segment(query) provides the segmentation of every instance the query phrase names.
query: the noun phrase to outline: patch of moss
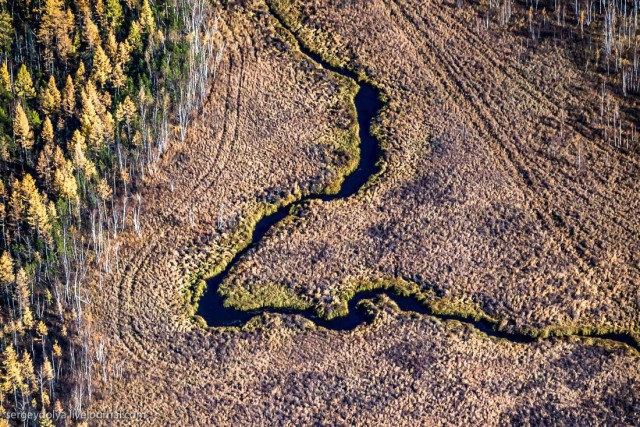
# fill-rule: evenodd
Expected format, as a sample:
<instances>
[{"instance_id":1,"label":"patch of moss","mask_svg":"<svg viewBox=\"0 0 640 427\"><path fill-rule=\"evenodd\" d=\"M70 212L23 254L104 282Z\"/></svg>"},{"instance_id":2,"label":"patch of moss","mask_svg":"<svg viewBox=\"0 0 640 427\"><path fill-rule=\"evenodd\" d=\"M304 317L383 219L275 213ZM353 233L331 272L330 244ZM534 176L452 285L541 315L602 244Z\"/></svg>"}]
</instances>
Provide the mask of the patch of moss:
<instances>
[{"instance_id":1,"label":"patch of moss","mask_svg":"<svg viewBox=\"0 0 640 427\"><path fill-rule=\"evenodd\" d=\"M306 310L311 306L310 302L301 297L292 290L276 284L262 284L247 287L233 283L227 284L220 288L222 293L226 298L224 304L227 307L232 307L241 310L248 311L263 308L284 308L298 310Z\"/></svg>"}]
</instances>

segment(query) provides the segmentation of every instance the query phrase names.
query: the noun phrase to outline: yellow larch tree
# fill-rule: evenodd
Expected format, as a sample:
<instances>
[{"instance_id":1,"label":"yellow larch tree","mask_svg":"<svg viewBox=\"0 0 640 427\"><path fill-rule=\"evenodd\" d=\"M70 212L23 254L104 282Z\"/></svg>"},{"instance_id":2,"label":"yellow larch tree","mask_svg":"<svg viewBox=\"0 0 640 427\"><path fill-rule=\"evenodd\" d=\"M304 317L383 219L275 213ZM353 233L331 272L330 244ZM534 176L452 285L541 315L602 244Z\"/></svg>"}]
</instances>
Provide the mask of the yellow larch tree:
<instances>
[{"instance_id":1,"label":"yellow larch tree","mask_svg":"<svg viewBox=\"0 0 640 427\"><path fill-rule=\"evenodd\" d=\"M45 381L51 381L55 378L55 373L51 362L47 356L45 354L45 358L42 367L42 376Z\"/></svg>"},{"instance_id":2,"label":"yellow larch tree","mask_svg":"<svg viewBox=\"0 0 640 427\"><path fill-rule=\"evenodd\" d=\"M116 119L118 123L123 123L126 125L128 138L132 137L131 136L131 125L134 120L136 116L137 110L136 106L129 96L126 96L124 100L120 103L116 109Z\"/></svg>"},{"instance_id":3,"label":"yellow larch tree","mask_svg":"<svg viewBox=\"0 0 640 427\"><path fill-rule=\"evenodd\" d=\"M7 65L6 61L0 65L0 93L10 94L12 91L11 79Z\"/></svg>"},{"instance_id":4,"label":"yellow larch tree","mask_svg":"<svg viewBox=\"0 0 640 427\"><path fill-rule=\"evenodd\" d=\"M44 46L44 57L48 64L52 66L55 52L61 60L65 61L73 50L73 45L71 37L73 26L73 19L69 17L68 13L71 10L65 11L65 6L63 0L45 0L41 11L40 26L37 33L38 41Z\"/></svg>"},{"instance_id":5,"label":"yellow larch tree","mask_svg":"<svg viewBox=\"0 0 640 427\"><path fill-rule=\"evenodd\" d=\"M9 218L14 226L18 224L22 221L23 217L23 205L21 193L21 185L19 179L14 179L11 185L11 189L9 201Z\"/></svg>"},{"instance_id":6,"label":"yellow larch tree","mask_svg":"<svg viewBox=\"0 0 640 427\"><path fill-rule=\"evenodd\" d=\"M24 269L20 267L17 272L15 281L16 285L16 293L15 297L19 303L20 308L24 309L27 305L28 307L31 294L29 283L29 279Z\"/></svg>"},{"instance_id":7,"label":"yellow larch tree","mask_svg":"<svg viewBox=\"0 0 640 427\"><path fill-rule=\"evenodd\" d=\"M24 351L22 355L21 365L22 375L26 383L30 385L30 391L36 391L38 387L37 380L33 363L32 359L30 355L29 351Z\"/></svg>"},{"instance_id":8,"label":"yellow larch tree","mask_svg":"<svg viewBox=\"0 0 640 427\"><path fill-rule=\"evenodd\" d=\"M69 202L76 199L78 194L77 192L78 188L76 179L73 173L73 164L68 160L64 166L56 168L54 176L54 184L57 191L60 196L66 198Z\"/></svg>"},{"instance_id":9,"label":"yellow larch tree","mask_svg":"<svg viewBox=\"0 0 640 427\"><path fill-rule=\"evenodd\" d=\"M20 145L23 149L28 150L32 148L34 143L33 138L28 119L24 110L22 107L21 103L18 103L16 109L13 125L14 136L16 140Z\"/></svg>"},{"instance_id":10,"label":"yellow larch tree","mask_svg":"<svg viewBox=\"0 0 640 427\"><path fill-rule=\"evenodd\" d=\"M80 87L84 84L86 77L86 70L85 66L84 61L80 61L80 63L77 70L76 69L75 79L75 83Z\"/></svg>"},{"instance_id":11,"label":"yellow larch tree","mask_svg":"<svg viewBox=\"0 0 640 427\"><path fill-rule=\"evenodd\" d=\"M44 86L40 96L40 103L42 111L48 116L52 116L58 112L60 107L61 101L61 95L56 85L55 79L53 75L51 75L46 86Z\"/></svg>"},{"instance_id":12,"label":"yellow larch tree","mask_svg":"<svg viewBox=\"0 0 640 427\"><path fill-rule=\"evenodd\" d=\"M108 25L113 29L118 29L122 25L124 17L124 12L122 6L118 0L106 0L105 4L106 6L106 14Z\"/></svg>"},{"instance_id":13,"label":"yellow larch tree","mask_svg":"<svg viewBox=\"0 0 640 427\"><path fill-rule=\"evenodd\" d=\"M86 141L84 136L76 129L73 134L72 139L69 144L69 149L72 159L74 167L78 170L82 170L87 160L85 155L86 149Z\"/></svg>"},{"instance_id":14,"label":"yellow larch tree","mask_svg":"<svg viewBox=\"0 0 640 427\"><path fill-rule=\"evenodd\" d=\"M51 185L53 178L53 158L54 154L53 143L48 143L48 141L40 152L37 164L36 169L38 176L44 183L47 190L51 189Z\"/></svg>"},{"instance_id":15,"label":"yellow larch tree","mask_svg":"<svg viewBox=\"0 0 640 427\"><path fill-rule=\"evenodd\" d=\"M50 227L49 224L46 206L46 202L38 190L35 184L35 181L29 173L26 173L22 180L21 191L23 202L27 205L26 214L26 218L27 222L31 228L35 229L37 233L47 235Z\"/></svg>"},{"instance_id":16,"label":"yellow larch tree","mask_svg":"<svg viewBox=\"0 0 640 427\"><path fill-rule=\"evenodd\" d=\"M89 47L92 50L99 46L101 40L99 27L95 23L92 18L91 13L90 7L86 1L79 2L78 4L82 29L83 40Z\"/></svg>"},{"instance_id":17,"label":"yellow larch tree","mask_svg":"<svg viewBox=\"0 0 640 427\"><path fill-rule=\"evenodd\" d=\"M14 282L15 278L13 260L9 252L4 251L0 258L0 283L6 286L7 285Z\"/></svg>"},{"instance_id":18,"label":"yellow larch tree","mask_svg":"<svg viewBox=\"0 0 640 427\"><path fill-rule=\"evenodd\" d=\"M12 22L12 15L2 10L0 10L0 52L5 54L10 52L11 45L13 41L14 35L14 30Z\"/></svg>"},{"instance_id":19,"label":"yellow larch tree","mask_svg":"<svg viewBox=\"0 0 640 427\"><path fill-rule=\"evenodd\" d=\"M99 44L96 48L93 60L92 76L99 85L104 85L107 81L111 73L111 62L109 58L106 54L102 47Z\"/></svg>"},{"instance_id":20,"label":"yellow larch tree","mask_svg":"<svg viewBox=\"0 0 640 427\"><path fill-rule=\"evenodd\" d=\"M142 41L140 23L137 21L132 21L130 28L129 33L126 40L127 43L130 47L132 51L139 50L142 46Z\"/></svg>"},{"instance_id":21,"label":"yellow larch tree","mask_svg":"<svg viewBox=\"0 0 640 427\"><path fill-rule=\"evenodd\" d=\"M30 99L35 98L36 94L31 76L28 70L24 64L22 64L18 72L17 77L14 84L16 96L26 99Z\"/></svg>"},{"instance_id":22,"label":"yellow larch tree","mask_svg":"<svg viewBox=\"0 0 640 427\"><path fill-rule=\"evenodd\" d=\"M152 10L151 9L148 0L143 0L140 12L140 23L144 32L152 35L155 31L155 23Z\"/></svg>"},{"instance_id":23,"label":"yellow larch tree","mask_svg":"<svg viewBox=\"0 0 640 427\"><path fill-rule=\"evenodd\" d=\"M106 132L104 119L106 115L106 109L92 81L88 81L86 86L81 92L81 114L80 121L83 135L87 138L90 149L99 149L103 144Z\"/></svg>"},{"instance_id":24,"label":"yellow larch tree","mask_svg":"<svg viewBox=\"0 0 640 427\"><path fill-rule=\"evenodd\" d=\"M75 112L76 104L76 97L74 83L72 78L69 74L67 77L65 85L63 89L62 96L61 104L63 113L67 118L72 116Z\"/></svg>"},{"instance_id":25,"label":"yellow larch tree","mask_svg":"<svg viewBox=\"0 0 640 427\"><path fill-rule=\"evenodd\" d=\"M52 123L49 118L50 117L46 116L42 126L41 135L40 133L41 139L46 145L48 145L53 144L54 138L54 131Z\"/></svg>"},{"instance_id":26,"label":"yellow larch tree","mask_svg":"<svg viewBox=\"0 0 640 427\"><path fill-rule=\"evenodd\" d=\"M118 43L113 29L110 29L108 33L107 39L105 43L105 51L111 60L112 62L116 62L117 57L118 53Z\"/></svg>"},{"instance_id":27,"label":"yellow larch tree","mask_svg":"<svg viewBox=\"0 0 640 427\"><path fill-rule=\"evenodd\" d=\"M5 392L12 392L14 393L18 390L25 390L24 378L22 372L21 365L13 345L10 342L5 348L3 352L3 359L2 364L3 368L2 383L2 390Z\"/></svg>"}]
</instances>

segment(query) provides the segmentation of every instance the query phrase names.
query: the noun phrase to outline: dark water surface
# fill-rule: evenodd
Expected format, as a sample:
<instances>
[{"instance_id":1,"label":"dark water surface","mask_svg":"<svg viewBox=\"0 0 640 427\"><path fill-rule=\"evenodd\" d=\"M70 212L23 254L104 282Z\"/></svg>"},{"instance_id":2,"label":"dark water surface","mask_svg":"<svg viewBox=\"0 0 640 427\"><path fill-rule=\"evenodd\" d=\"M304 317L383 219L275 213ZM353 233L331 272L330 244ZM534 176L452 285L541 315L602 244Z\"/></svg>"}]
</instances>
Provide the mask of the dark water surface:
<instances>
[{"instance_id":1,"label":"dark water surface","mask_svg":"<svg viewBox=\"0 0 640 427\"><path fill-rule=\"evenodd\" d=\"M267 308L255 311L243 311L225 307L223 298L218 294L219 287L231 270L239 261L245 253L256 245L274 225L286 217L292 208L310 200L328 201L347 198L355 194L378 170L377 162L381 155L380 142L370 134L371 121L382 107L382 103L375 88L368 84L359 84L359 90L354 99L359 127L359 142L360 156L358 166L351 174L346 177L340 189L336 194L309 195L288 206L282 207L272 214L264 217L259 221L254 229L251 244L236 254L222 272L207 281L207 289L200 301L197 314L204 318L209 326L221 326L242 325L254 316L263 312L280 313L296 313L312 320L319 325L332 329L345 330L354 328L366 320L366 314L355 308L362 299L370 298L382 292L379 291L365 292L360 293L349 302L349 315L329 321L319 318L309 311ZM340 74L356 81L357 77L348 71L331 66L323 62L319 56L301 47L302 51L314 61L329 70ZM414 300L408 298L404 306L422 306Z\"/></svg>"},{"instance_id":2,"label":"dark water surface","mask_svg":"<svg viewBox=\"0 0 640 427\"><path fill-rule=\"evenodd\" d=\"M506 339L512 342L529 343L536 340L528 335L498 331L493 323L485 320L476 321L456 315L441 315L432 312L430 308L411 297L401 296L386 290L379 289L359 292L348 303L348 315L330 320L319 317L310 310L300 310L280 308L266 308L250 311L244 311L225 307L223 298L218 294L219 286L246 252L257 245L274 225L286 217L292 208L310 200L328 201L347 198L355 194L378 170L377 163L382 153L378 140L370 134L371 121L383 106L374 87L365 83L359 83L359 90L354 100L359 127L360 146L360 157L357 169L346 178L337 194L329 195L309 195L288 206L282 207L272 214L264 217L257 224L253 233L251 244L236 254L222 272L207 281L207 289L200 301L197 314L204 318L208 325L213 327L232 326L241 326L254 317L263 313L296 314L311 320L319 326L333 330L351 330L361 324L371 320L369 314L357 307L361 301L374 298L384 294L391 298L401 310L431 315L443 320L457 320L471 325L490 336ZM332 66L326 63L317 55L300 45L301 51L322 67L358 82L357 76L350 71ZM639 344L630 336L621 334L592 335L588 334L576 334L583 337L595 337L613 340L627 344L638 350Z\"/></svg>"}]
</instances>

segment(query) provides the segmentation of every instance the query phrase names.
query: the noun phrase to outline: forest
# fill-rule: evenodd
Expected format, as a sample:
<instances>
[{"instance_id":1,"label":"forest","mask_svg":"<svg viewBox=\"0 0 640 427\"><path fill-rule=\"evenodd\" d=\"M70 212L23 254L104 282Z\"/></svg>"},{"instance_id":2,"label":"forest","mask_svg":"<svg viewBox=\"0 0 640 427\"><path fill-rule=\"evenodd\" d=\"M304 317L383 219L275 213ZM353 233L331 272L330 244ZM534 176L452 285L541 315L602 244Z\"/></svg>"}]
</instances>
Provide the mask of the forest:
<instances>
[{"instance_id":1,"label":"forest","mask_svg":"<svg viewBox=\"0 0 640 427\"><path fill-rule=\"evenodd\" d=\"M81 411L92 394L90 340L90 316L85 309L90 302L85 281L87 268L110 270L118 261L112 243L126 226L139 230L142 200L137 184L152 173L169 140L182 138L191 116L202 104L221 47L216 50L217 23L212 6L203 0L136 1L104 0L0 0L0 227L0 274L2 301L0 308L2 367L0 374L0 411L36 415L44 413ZM53 425L50 418L40 417L39 426Z\"/></svg>"}]
</instances>

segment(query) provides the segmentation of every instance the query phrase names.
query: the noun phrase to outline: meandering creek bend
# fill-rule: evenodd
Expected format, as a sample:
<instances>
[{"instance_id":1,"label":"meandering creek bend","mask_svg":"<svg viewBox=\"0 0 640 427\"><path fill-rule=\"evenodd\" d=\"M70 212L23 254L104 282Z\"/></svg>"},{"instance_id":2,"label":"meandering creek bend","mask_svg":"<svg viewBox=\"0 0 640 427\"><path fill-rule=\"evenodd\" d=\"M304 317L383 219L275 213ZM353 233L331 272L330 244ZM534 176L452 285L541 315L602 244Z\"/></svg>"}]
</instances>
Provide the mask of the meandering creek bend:
<instances>
[{"instance_id":1,"label":"meandering creek bend","mask_svg":"<svg viewBox=\"0 0 640 427\"><path fill-rule=\"evenodd\" d=\"M359 127L360 157L356 170L346 177L339 191L331 195L322 194L308 195L290 205L281 207L275 212L262 218L255 226L250 244L235 254L222 272L207 281L207 290L200 300L197 314L204 318L208 325L214 327L241 326L254 317L263 313L293 314L305 317L321 327L340 331L351 330L372 319L364 310L358 308L360 302L384 294L393 300L401 310L430 315L443 320L457 320L471 325L488 335L518 343L529 343L538 339L524 334L499 331L492 322L485 320L475 320L456 315L443 315L434 313L430 307L419 302L415 298L402 296L383 289L358 292L348 303L348 315L328 320L318 316L311 310L300 310L281 308L263 308L256 310L246 311L225 307L223 297L218 294L219 288L234 267L247 252L258 244L274 225L286 217L292 209L310 200L328 201L352 197L378 170L377 162L382 153L378 140L370 132L371 122L383 106L376 90L372 85L359 81L356 75L348 70L335 67L327 63L318 55L308 50L295 33L291 32L297 40L301 51L313 61L326 69L358 82L359 90L354 100ZM624 343L640 351L640 346L631 336L622 334L605 334L601 335L579 334L583 337L602 338ZM271 11L283 27L288 29L275 12Z\"/></svg>"}]
</instances>

